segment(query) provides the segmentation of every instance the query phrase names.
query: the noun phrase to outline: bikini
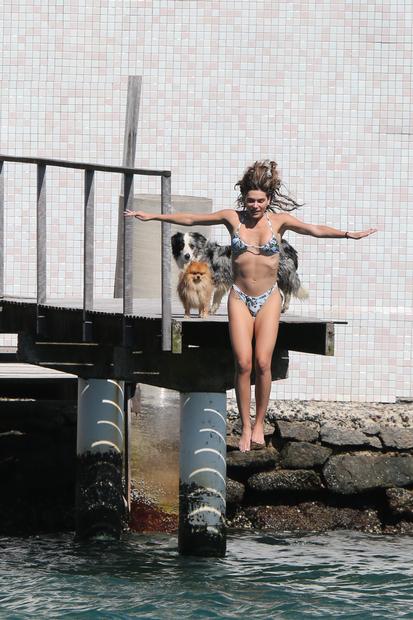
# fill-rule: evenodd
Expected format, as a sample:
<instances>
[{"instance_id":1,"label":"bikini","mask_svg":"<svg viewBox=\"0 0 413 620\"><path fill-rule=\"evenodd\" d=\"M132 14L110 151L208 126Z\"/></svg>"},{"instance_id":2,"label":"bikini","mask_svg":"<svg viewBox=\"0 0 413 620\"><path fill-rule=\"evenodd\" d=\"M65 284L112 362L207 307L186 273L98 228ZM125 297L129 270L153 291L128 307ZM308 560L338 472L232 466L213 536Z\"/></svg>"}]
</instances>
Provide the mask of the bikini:
<instances>
[{"instance_id":1,"label":"bikini","mask_svg":"<svg viewBox=\"0 0 413 620\"><path fill-rule=\"evenodd\" d=\"M258 245L248 244L240 238L239 233L241 220L231 239L231 248L233 256L235 257L252 247L259 250L259 253L265 256L272 256L280 252L280 248L277 240L274 234L270 219L267 213L265 213L272 235L269 241L263 245ZM239 298L244 302L252 316L255 318L259 311L268 299L274 290L279 287L276 281L273 286L259 296L250 296L245 293L234 283L232 287ZM284 293L279 289L282 298L284 301Z\"/></svg>"}]
</instances>

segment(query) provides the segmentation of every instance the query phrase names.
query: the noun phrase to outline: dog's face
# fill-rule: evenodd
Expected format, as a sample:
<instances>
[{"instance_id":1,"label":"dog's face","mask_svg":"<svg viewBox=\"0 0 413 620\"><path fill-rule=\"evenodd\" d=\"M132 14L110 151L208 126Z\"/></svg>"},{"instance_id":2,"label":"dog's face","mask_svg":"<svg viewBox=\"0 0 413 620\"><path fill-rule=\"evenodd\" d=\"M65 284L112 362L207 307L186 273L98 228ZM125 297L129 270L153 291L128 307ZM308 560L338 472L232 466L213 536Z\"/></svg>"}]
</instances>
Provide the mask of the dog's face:
<instances>
[{"instance_id":1,"label":"dog's face","mask_svg":"<svg viewBox=\"0 0 413 620\"><path fill-rule=\"evenodd\" d=\"M209 267L206 263L202 262L192 261L188 266L185 272L185 278L190 281L195 285L197 285L211 279L211 275Z\"/></svg>"},{"instance_id":2,"label":"dog's face","mask_svg":"<svg viewBox=\"0 0 413 620\"><path fill-rule=\"evenodd\" d=\"M173 256L179 268L182 269L189 263L200 257L203 253L207 240L202 234L194 232L183 233L179 232L173 235L171 240Z\"/></svg>"}]
</instances>

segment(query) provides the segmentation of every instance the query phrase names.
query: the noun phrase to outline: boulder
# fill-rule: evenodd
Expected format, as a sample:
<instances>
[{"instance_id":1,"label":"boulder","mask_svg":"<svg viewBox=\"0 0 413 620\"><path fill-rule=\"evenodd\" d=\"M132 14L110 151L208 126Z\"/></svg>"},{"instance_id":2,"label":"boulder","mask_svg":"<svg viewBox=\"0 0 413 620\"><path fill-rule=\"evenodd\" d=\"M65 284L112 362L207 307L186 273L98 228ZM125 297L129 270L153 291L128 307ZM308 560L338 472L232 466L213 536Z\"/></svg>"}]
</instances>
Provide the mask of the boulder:
<instances>
[{"instance_id":1,"label":"boulder","mask_svg":"<svg viewBox=\"0 0 413 620\"><path fill-rule=\"evenodd\" d=\"M312 491L322 489L322 483L319 475L315 472L311 470L273 470L259 473L253 475L247 480L248 487L257 492L288 491Z\"/></svg>"},{"instance_id":2,"label":"boulder","mask_svg":"<svg viewBox=\"0 0 413 620\"><path fill-rule=\"evenodd\" d=\"M232 420L227 420L227 435L236 435L240 436L242 433L242 423L241 419L239 415L237 415L236 419ZM264 436L269 437L273 435L275 429L274 425L264 419ZM252 426L254 425L255 421L255 417L251 416L250 418Z\"/></svg>"},{"instance_id":3,"label":"boulder","mask_svg":"<svg viewBox=\"0 0 413 620\"><path fill-rule=\"evenodd\" d=\"M256 471L262 469L276 466L279 462L279 452L272 447L252 451L242 452L238 450L227 453L227 467L229 472L233 471L237 472L248 471Z\"/></svg>"},{"instance_id":4,"label":"boulder","mask_svg":"<svg viewBox=\"0 0 413 620\"><path fill-rule=\"evenodd\" d=\"M413 491L411 490L400 488L390 488L386 490L386 494L388 501L389 507L392 513L398 515L402 514L407 515L413 518Z\"/></svg>"},{"instance_id":5,"label":"boulder","mask_svg":"<svg viewBox=\"0 0 413 620\"><path fill-rule=\"evenodd\" d=\"M384 524L382 532L384 534L401 534L413 536L413 521L409 520L405 520L401 519L401 520L391 524Z\"/></svg>"},{"instance_id":6,"label":"boulder","mask_svg":"<svg viewBox=\"0 0 413 620\"><path fill-rule=\"evenodd\" d=\"M382 445L378 437L368 435L360 430L349 427L340 427L330 424L321 426L320 435L322 443L335 447L357 448L368 447L381 449Z\"/></svg>"},{"instance_id":7,"label":"boulder","mask_svg":"<svg viewBox=\"0 0 413 620\"><path fill-rule=\"evenodd\" d=\"M239 448L239 444L240 438L239 436L231 435L227 435L226 439L227 451L227 452L240 449Z\"/></svg>"},{"instance_id":8,"label":"boulder","mask_svg":"<svg viewBox=\"0 0 413 620\"><path fill-rule=\"evenodd\" d=\"M245 492L245 486L241 483L237 481L227 478L226 489L226 499L228 504L239 504L242 502Z\"/></svg>"},{"instance_id":9,"label":"boulder","mask_svg":"<svg viewBox=\"0 0 413 620\"><path fill-rule=\"evenodd\" d=\"M379 424L371 420L366 420L368 421L363 421L360 425L360 430L367 435L378 435L380 431L380 427Z\"/></svg>"},{"instance_id":10,"label":"boulder","mask_svg":"<svg viewBox=\"0 0 413 620\"><path fill-rule=\"evenodd\" d=\"M381 439L385 448L392 449L401 450L405 450L413 448L413 429L392 427L385 427L381 429L380 434Z\"/></svg>"},{"instance_id":11,"label":"boulder","mask_svg":"<svg viewBox=\"0 0 413 620\"><path fill-rule=\"evenodd\" d=\"M275 424L275 436L283 441L297 441L314 442L318 440L319 436L319 424L315 422L305 421L293 421L277 420Z\"/></svg>"},{"instance_id":12,"label":"boulder","mask_svg":"<svg viewBox=\"0 0 413 620\"><path fill-rule=\"evenodd\" d=\"M332 452L330 448L316 444L305 442L290 442L285 445L280 454L282 467L289 469L305 469L312 468L323 465Z\"/></svg>"},{"instance_id":13,"label":"boulder","mask_svg":"<svg viewBox=\"0 0 413 620\"><path fill-rule=\"evenodd\" d=\"M258 529L269 529L279 532L288 531L311 532L321 532L339 529L356 530L368 532L380 533L382 529L377 511L372 509L363 509L347 507L337 507L325 505L317 500L309 502L301 502L295 505L260 506L244 508L243 513L250 527Z\"/></svg>"},{"instance_id":14,"label":"boulder","mask_svg":"<svg viewBox=\"0 0 413 620\"><path fill-rule=\"evenodd\" d=\"M407 454L395 455L388 455L364 453L355 453L330 456L323 469L323 475L327 488L334 493L343 494L356 494L379 488L398 487L413 484L413 456Z\"/></svg>"}]
</instances>

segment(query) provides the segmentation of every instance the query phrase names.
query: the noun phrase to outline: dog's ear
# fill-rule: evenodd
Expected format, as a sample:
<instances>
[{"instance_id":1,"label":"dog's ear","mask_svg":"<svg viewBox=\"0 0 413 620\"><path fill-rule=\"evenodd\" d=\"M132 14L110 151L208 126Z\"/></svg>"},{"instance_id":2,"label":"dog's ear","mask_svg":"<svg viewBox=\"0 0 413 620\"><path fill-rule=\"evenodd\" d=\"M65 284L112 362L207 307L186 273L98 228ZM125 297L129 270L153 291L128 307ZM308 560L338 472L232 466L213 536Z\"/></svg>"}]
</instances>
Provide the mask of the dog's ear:
<instances>
[{"instance_id":1,"label":"dog's ear","mask_svg":"<svg viewBox=\"0 0 413 620\"><path fill-rule=\"evenodd\" d=\"M284 238L281 242L282 246L282 250L286 256L288 256L293 262L296 270L298 267L298 256L297 252L294 247L289 244Z\"/></svg>"},{"instance_id":2,"label":"dog's ear","mask_svg":"<svg viewBox=\"0 0 413 620\"><path fill-rule=\"evenodd\" d=\"M183 234L179 232L177 232L171 237L171 241L172 251L175 258L179 256L184 247L184 241Z\"/></svg>"},{"instance_id":3,"label":"dog's ear","mask_svg":"<svg viewBox=\"0 0 413 620\"><path fill-rule=\"evenodd\" d=\"M207 241L206 237L201 234L197 232L194 232L190 235L198 242L205 242Z\"/></svg>"}]
</instances>

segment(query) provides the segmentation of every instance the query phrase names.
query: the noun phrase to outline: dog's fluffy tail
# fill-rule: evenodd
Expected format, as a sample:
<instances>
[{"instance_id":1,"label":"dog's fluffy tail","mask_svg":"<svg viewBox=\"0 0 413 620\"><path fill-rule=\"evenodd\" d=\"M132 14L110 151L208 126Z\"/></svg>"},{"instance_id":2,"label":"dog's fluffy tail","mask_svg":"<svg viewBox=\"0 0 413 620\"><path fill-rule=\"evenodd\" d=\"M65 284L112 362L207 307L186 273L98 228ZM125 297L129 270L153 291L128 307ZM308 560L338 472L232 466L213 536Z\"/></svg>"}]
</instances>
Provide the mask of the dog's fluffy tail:
<instances>
[{"instance_id":1,"label":"dog's fluffy tail","mask_svg":"<svg viewBox=\"0 0 413 620\"><path fill-rule=\"evenodd\" d=\"M302 301L303 300L307 299L309 297L309 293L304 287L300 285L299 289L295 292L294 293L295 297Z\"/></svg>"}]
</instances>

